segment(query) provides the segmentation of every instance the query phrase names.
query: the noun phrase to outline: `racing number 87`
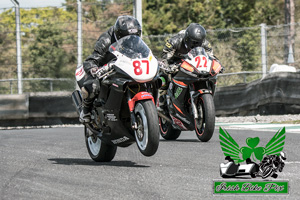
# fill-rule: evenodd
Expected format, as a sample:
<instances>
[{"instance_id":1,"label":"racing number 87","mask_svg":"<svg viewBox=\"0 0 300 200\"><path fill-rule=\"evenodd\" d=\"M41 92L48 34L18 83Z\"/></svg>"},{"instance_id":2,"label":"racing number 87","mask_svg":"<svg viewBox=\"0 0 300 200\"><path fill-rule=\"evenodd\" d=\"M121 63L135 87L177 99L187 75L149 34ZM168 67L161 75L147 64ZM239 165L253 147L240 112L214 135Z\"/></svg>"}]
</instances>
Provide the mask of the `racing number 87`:
<instances>
[{"instance_id":1,"label":"racing number 87","mask_svg":"<svg viewBox=\"0 0 300 200\"><path fill-rule=\"evenodd\" d=\"M149 74L149 61L147 60L140 60L142 61L138 60L137 60L133 61L133 63L134 71L135 75L142 75L143 71L141 66L142 64L146 64L146 74Z\"/></svg>"}]
</instances>

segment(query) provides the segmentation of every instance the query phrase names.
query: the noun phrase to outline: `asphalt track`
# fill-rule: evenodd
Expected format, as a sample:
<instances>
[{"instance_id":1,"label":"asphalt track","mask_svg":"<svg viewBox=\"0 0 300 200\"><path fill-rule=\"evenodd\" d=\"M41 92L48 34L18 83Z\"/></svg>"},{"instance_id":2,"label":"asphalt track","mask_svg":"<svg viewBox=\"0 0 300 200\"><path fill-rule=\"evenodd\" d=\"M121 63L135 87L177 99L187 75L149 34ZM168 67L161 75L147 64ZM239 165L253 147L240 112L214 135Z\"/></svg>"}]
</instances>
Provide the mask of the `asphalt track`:
<instances>
[{"instance_id":1,"label":"asphalt track","mask_svg":"<svg viewBox=\"0 0 300 200\"><path fill-rule=\"evenodd\" d=\"M284 149L288 156L286 165L282 173L280 173L278 179L283 180L288 180L290 185L290 195L278 196L222 196L213 194L213 181L222 179L219 174L219 166L224 160L219 141L219 130L217 126L212 140L206 143L199 142L193 132L183 132L177 141L166 141L162 139L157 153L151 157L144 157L139 151L135 144L127 148L119 148L113 161L108 163L96 163L90 159L85 146L82 126L77 127L65 127L38 129L0 130L0 200L35 199L70 199L74 200L79 199L128 199L132 200L157 199L289 199L299 199L300 194L299 190L300 180L300 150L299 146L300 136L300 131L291 131L291 127L286 130L286 139ZM219 124L227 130L240 145L244 145L247 137L260 137L259 146L264 146L273 136L279 128L271 129L265 128L253 129L253 127ZM245 181L251 181L250 177L245 177Z\"/></svg>"}]
</instances>

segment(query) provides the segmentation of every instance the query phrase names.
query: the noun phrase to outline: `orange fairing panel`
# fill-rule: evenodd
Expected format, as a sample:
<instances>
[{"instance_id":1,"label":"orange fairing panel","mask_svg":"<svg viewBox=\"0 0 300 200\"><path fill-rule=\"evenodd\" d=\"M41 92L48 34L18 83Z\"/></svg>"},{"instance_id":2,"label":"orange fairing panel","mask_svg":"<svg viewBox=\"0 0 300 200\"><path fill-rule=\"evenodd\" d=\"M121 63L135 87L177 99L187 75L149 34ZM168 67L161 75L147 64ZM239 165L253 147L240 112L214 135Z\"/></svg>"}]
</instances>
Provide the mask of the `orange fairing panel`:
<instances>
[{"instance_id":1,"label":"orange fairing panel","mask_svg":"<svg viewBox=\"0 0 300 200\"><path fill-rule=\"evenodd\" d=\"M194 70L194 69L190 64L185 61L181 64L181 67L191 72L195 71Z\"/></svg>"},{"instance_id":2,"label":"orange fairing panel","mask_svg":"<svg viewBox=\"0 0 300 200\"><path fill-rule=\"evenodd\" d=\"M182 114L184 115L180 108L178 107L173 103L174 107Z\"/></svg>"},{"instance_id":3,"label":"orange fairing panel","mask_svg":"<svg viewBox=\"0 0 300 200\"><path fill-rule=\"evenodd\" d=\"M187 86L184 82L178 81L174 79L173 78L174 83L175 83L181 86L186 87Z\"/></svg>"},{"instance_id":4,"label":"orange fairing panel","mask_svg":"<svg viewBox=\"0 0 300 200\"><path fill-rule=\"evenodd\" d=\"M211 75L213 76L220 72L220 71L222 68L221 64L215 60L214 59L212 64L211 71Z\"/></svg>"}]
</instances>

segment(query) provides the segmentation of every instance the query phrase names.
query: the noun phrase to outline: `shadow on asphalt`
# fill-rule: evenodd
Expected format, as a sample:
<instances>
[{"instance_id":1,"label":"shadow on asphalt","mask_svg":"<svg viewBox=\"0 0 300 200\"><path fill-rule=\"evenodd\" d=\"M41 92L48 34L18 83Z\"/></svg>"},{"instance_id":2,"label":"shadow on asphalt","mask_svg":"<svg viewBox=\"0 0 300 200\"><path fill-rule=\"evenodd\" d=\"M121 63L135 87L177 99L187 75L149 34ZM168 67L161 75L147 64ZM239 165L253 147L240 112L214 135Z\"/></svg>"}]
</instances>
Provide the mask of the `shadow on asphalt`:
<instances>
[{"instance_id":1,"label":"shadow on asphalt","mask_svg":"<svg viewBox=\"0 0 300 200\"><path fill-rule=\"evenodd\" d=\"M47 160L54 162L51 164L69 165L82 165L101 166L107 166L126 167L133 167L140 168L151 167L146 165L141 165L134 163L136 162L128 161L120 161L102 162L96 162L90 159L86 159L70 158L51 158Z\"/></svg>"},{"instance_id":2,"label":"shadow on asphalt","mask_svg":"<svg viewBox=\"0 0 300 200\"><path fill-rule=\"evenodd\" d=\"M160 139L160 142L190 142L201 143L201 141L196 139L182 139L170 140Z\"/></svg>"}]
</instances>

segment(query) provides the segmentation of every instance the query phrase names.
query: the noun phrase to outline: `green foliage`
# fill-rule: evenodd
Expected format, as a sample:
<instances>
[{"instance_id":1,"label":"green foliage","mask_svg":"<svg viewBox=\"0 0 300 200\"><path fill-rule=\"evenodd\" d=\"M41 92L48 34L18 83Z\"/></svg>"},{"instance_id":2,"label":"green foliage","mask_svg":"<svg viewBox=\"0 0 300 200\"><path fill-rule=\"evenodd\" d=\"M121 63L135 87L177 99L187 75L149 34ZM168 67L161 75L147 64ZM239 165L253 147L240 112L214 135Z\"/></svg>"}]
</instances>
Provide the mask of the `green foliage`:
<instances>
[{"instance_id":1,"label":"green foliage","mask_svg":"<svg viewBox=\"0 0 300 200\"><path fill-rule=\"evenodd\" d=\"M160 57L166 37L148 37L152 35L174 34L185 28L192 22L200 23L207 29L208 39L212 44L215 55L219 57L227 72L234 72L244 70L260 70L260 29L259 24L275 25L284 23L284 0L158 0L143 0L143 33L144 39L156 56ZM20 9L21 19L21 34L23 74L23 78L40 77L73 77L77 59L77 0L65 0L65 8L42 8ZM131 0L114 0L112 4L111 0L83 0L82 4L83 54L83 60L92 52L95 43L100 34L112 26L119 15L127 14L132 15L133 8ZM7 78L16 78L16 50L15 17L14 9L9 9L0 13L0 79ZM300 5L300 0L295 0L296 8L295 14L296 22L300 20L300 15L296 7ZM235 30L243 27L253 27L249 30ZM227 31L216 31L216 29L223 30Z\"/></svg>"},{"instance_id":2,"label":"green foliage","mask_svg":"<svg viewBox=\"0 0 300 200\"><path fill-rule=\"evenodd\" d=\"M284 0L256 0L252 1L246 0L143 0L143 26L145 35L168 34L174 34L187 27L192 22L199 23L204 26L207 30L235 28L250 27L258 27L253 30L245 31L239 31L240 33L217 32L217 33L208 32L208 38L212 45L215 53L221 60L227 60L228 56L225 56L224 48L231 53L230 59L235 62L227 62L231 72L243 70L259 70L261 61L260 52L260 29L259 24L264 23L268 25L280 24L284 24ZM151 46L154 47L154 52L158 52L161 48L161 41L151 40Z\"/></svg>"},{"instance_id":3,"label":"green foliage","mask_svg":"<svg viewBox=\"0 0 300 200\"><path fill-rule=\"evenodd\" d=\"M63 32L60 27L56 24L46 23L42 26L38 26L40 27L34 31L36 38L33 44L29 46L30 54L30 60L33 65L33 77L48 77L55 78L66 77L70 77L74 74L69 72L65 68L66 65L71 63L75 64L74 61L74 57L66 51L63 47L65 38Z\"/></svg>"},{"instance_id":4,"label":"green foliage","mask_svg":"<svg viewBox=\"0 0 300 200\"><path fill-rule=\"evenodd\" d=\"M16 50L15 45L16 47L15 32L15 26L14 24L15 18L14 14L11 9L5 11L0 14L0 55L1 53L0 60L0 79L5 79L9 77L16 77L15 72L13 72L10 68L11 66L16 65ZM10 59L8 58L14 58L14 60Z\"/></svg>"}]
</instances>

